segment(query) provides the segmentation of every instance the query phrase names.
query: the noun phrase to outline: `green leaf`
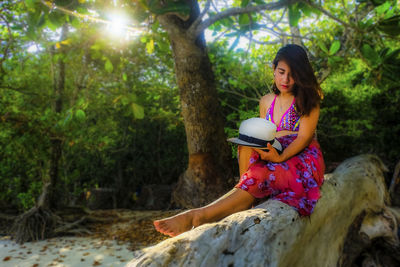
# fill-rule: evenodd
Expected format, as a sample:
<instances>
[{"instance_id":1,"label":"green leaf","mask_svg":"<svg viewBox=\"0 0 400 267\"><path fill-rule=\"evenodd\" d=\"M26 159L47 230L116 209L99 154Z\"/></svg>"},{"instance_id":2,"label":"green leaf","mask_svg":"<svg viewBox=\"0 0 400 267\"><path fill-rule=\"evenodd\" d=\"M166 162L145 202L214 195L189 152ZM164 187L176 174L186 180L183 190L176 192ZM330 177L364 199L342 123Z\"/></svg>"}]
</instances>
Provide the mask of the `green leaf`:
<instances>
[{"instance_id":1,"label":"green leaf","mask_svg":"<svg viewBox=\"0 0 400 267\"><path fill-rule=\"evenodd\" d=\"M161 52L163 52L167 54L170 52L170 48L169 43L165 40L158 40L157 43L157 45Z\"/></svg>"},{"instance_id":2,"label":"green leaf","mask_svg":"<svg viewBox=\"0 0 400 267\"><path fill-rule=\"evenodd\" d=\"M326 46L323 42L322 40L318 40L318 45L321 49L323 51L328 54L329 54L328 50Z\"/></svg>"},{"instance_id":3,"label":"green leaf","mask_svg":"<svg viewBox=\"0 0 400 267\"><path fill-rule=\"evenodd\" d=\"M250 19L248 14L241 14L239 17L239 25L244 26L249 25L250 23Z\"/></svg>"},{"instance_id":4,"label":"green leaf","mask_svg":"<svg viewBox=\"0 0 400 267\"><path fill-rule=\"evenodd\" d=\"M122 76L123 80L123 81L127 81L127 74L125 73L124 72Z\"/></svg>"},{"instance_id":5,"label":"green leaf","mask_svg":"<svg viewBox=\"0 0 400 267\"><path fill-rule=\"evenodd\" d=\"M154 41L152 38L150 41L146 43L146 49L148 53L148 54L152 54L154 51Z\"/></svg>"},{"instance_id":6,"label":"green leaf","mask_svg":"<svg viewBox=\"0 0 400 267\"><path fill-rule=\"evenodd\" d=\"M147 43L147 37L145 36L143 36L140 38L140 42L143 43Z\"/></svg>"},{"instance_id":7,"label":"green leaf","mask_svg":"<svg viewBox=\"0 0 400 267\"><path fill-rule=\"evenodd\" d=\"M25 0L25 5L30 9L35 9L35 3L39 1L37 0Z\"/></svg>"},{"instance_id":8,"label":"green leaf","mask_svg":"<svg viewBox=\"0 0 400 267\"><path fill-rule=\"evenodd\" d=\"M380 62L379 54L370 46L368 44L364 44L361 49L361 51L363 55L369 62L373 67L376 67Z\"/></svg>"},{"instance_id":9,"label":"green leaf","mask_svg":"<svg viewBox=\"0 0 400 267\"><path fill-rule=\"evenodd\" d=\"M299 5L299 7L301 11L305 16L309 16L313 13L314 9L310 6L304 3L300 2Z\"/></svg>"},{"instance_id":10,"label":"green leaf","mask_svg":"<svg viewBox=\"0 0 400 267\"><path fill-rule=\"evenodd\" d=\"M190 14L191 8L189 4L184 0L168 1L160 2L162 1L153 0L149 0L151 1L142 1L142 2L151 12L159 15L168 14L173 14L179 16L181 19L186 20L188 19Z\"/></svg>"},{"instance_id":11,"label":"green leaf","mask_svg":"<svg viewBox=\"0 0 400 267\"><path fill-rule=\"evenodd\" d=\"M123 96L120 98L122 105L126 106L124 105L126 105L130 102L129 98L125 96Z\"/></svg>"},{"instance_id":12,"label":"green leaf","mask_svg":"<svg viewBox=\"0 0 400 267\"><path fill-rule=\"evenodd\" d=\"M382 15L383 14L391 7L391 3L388 1L383 4L377 7L375 10L378 16Z\"/></svg>"},{"instance_id":13,"label":"green leaf","mask_svg":"<svg viewBox=\"0 0 400 267\"><path fill-rule=\"evenodd\" d=\"M27 34L26 32L28 38L32 40L35 40L37 36L36 28L33 26L29 25L27 30Z\"/></svg>"},{"instance_id":14,"label":"green leaf","mask_svg":"<svg viewBox=\"0 0 400 267\"><path fill-rule=\"evenodd\" d=\"M70 23L74 28L79 28L80 26L80 22L78 18L77 20L77 18L73 16L69 16L68 19Z\"/></svg>"},{"instance_id":15,"label":"green leaf","mask_svg":"<svg viewBox=\"0 0 400 267\"><path fill-rule=\"evenodd\" d=\"M299 21L301 17L301 13L297 4L294 4L289 6L289 22L290 26L295 27L297 26Z\"/></svg>"},{"instance_id":16,"label":"green leaf","mask_svg":"<svg viewBox=\"0 0 400 267\"><path fill-rule=\"evenodd\" d=\"M105 70L109 73L111 73L113 70L113 65L109 59L107 58L105 62Z\"/></svg>"},{"instance_id":17,"label":"green leaf","mask_svg":"<svg viewBox=\"0 0 400 267\"><path fill-rule=\"evenodd\" d=\"M396 36L400 34L400 15L396 15L386 19L385 19L379 22L377 28L381 31L387 34L394 36Z\"/></svg>"},{"instance_id":18,"label":"green leaf","mask_svg":"<svg viewBox=\"0 0 400 267\"><path fill-rule=\"evenodd\" d=\"M240 7L241 5L241 7L245 7L249 4L249 0L242 0L241 3Z\"/></svg>"},{"instance_id":19,"label":"green leaf","mask_svg":"<svg viewBox=\"0 0 400 267\"><path fill-rule=\"evenodd\" d=\"M131 105L135 118L139 119L143 119L144 117L144 108L141 106L135 103L132 103Z\"/></svg>"},{"instance_id":20,"label":"green leaf","mask_svg":"<svg viewBox=\"0 0 400 267\"><path fill-rule=\"evenodd\" d=\"M329 52L329 55L333 55L339 50L341 45L340 42L341 41L336 40L331 44Z\"/></svg>"},{"instance_id":21,"label":"green leaf","mask_svg":"<svg viewBox=\"0 0 400 267\"><path fill-rule=\"evenodd\" d=\"M152 28L152 30L153 32L157 32L158 28L159 30L160 25L158 20L157 20L153 23Z\"/></svg>"},{"instance_id":22,"label":"green leaf","mask_svg":"<svg viewBox=\"0 0 400 267\"><path fill-rule=\"evenodd\" d=\"M85 112L83 110L79 109L75 112L75 116L80 122L81 120L81 122L85 120L86 116Z\"/></svg>"},{"instance_id":23,"label":"green leaf","mask_svg":"<svg viewBox=\"0 0 400 267\"><path fill-rule=\"evenodd\" d=\"M54 30L61 27L66 21L66 17L65 14L62 13L57 11L52 11L48 16L49 22L51 22L52 28L50 29Z\"/></svg>"},{"instance_id":24,"label":"green leaf","mask_svg":"<svg viewBox=\"0 0 400 267\"><path fill-rule=\"evenodd\" d=\"M233 19L230 17L220 20L221 24L226 27L231 27L234 23Z\"/></svg>"}]
</instances>

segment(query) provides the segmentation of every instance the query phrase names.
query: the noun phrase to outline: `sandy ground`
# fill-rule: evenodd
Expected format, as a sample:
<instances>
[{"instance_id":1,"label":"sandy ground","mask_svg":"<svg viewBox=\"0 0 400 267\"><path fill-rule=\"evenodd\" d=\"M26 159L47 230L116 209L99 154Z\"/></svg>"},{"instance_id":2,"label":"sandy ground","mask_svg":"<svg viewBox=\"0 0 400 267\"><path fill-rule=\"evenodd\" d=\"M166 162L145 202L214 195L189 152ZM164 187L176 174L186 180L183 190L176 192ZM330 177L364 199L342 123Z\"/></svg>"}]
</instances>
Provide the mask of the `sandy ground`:
<instances>
[{"instance_id":1,"label":"sandy ground","mask_svg":"<svg viewBox=\"0 0 400 267\"><path fill-rule=\"evenodd\" d=\"M62 237L49 239L44 241L32 242L19 245L7 238L0 239L0 266L5 267L20 267L59 266L57 267L66 266L124 266L128 261L132 259L132 252L127 243L118 245L118 242L114 240L102 240L98 238L82 237Z\"/></svg>"},{"instance_id":2,"label":"sandy ground","mask_svg":"<svg viewBox=\"0 0 400 267\"><path fill-rule=\"evenodd\" d=\"M114 218L112 222L104 223L98 223L86 226L92 231L92 235L83 236L57 237L41 241L33 242L27 242L21 245L17 244L6 236L0 237L0 267L32 267L55 266L61 267L90 266L111 266L116 267L123 266L133 258L133 251L148 246L153 245L163 240L169 238L156 232L152 224L153 220L173 215L180 211L141 211L119 210L111 210L109 211L98 211L96 215L106 218Z\"/></svg>"}]
</instances>

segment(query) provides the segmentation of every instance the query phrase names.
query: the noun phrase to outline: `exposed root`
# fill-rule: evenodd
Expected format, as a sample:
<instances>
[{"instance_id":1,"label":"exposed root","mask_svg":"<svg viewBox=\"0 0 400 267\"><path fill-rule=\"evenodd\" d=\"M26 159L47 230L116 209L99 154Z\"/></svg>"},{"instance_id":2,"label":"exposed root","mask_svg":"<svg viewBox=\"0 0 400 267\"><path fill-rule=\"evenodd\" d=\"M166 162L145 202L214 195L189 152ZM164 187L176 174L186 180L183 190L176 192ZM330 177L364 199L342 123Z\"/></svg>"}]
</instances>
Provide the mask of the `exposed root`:
<instances>
[{"instance_id":1,"label":"exposed root","mask_svg":"<svg viewBox=\"0 0 400 267\"><path fill-rule=\"evenodd\" d=\"M17 217L17 216L10 215L2 213L0 213L0 220L10 221L14 221Z\"/></svg>"},{"instance_id":2,"label":"exposed root","mask_svg":"<svg viewBox=\"0 0 400 267\"><path fill-rule=\"evenodd\" d=\"M64 223L60 226L58 227L54 230L54 234L67 234L72 233L69 231L73 231L73 229L77 227L81 224L86 220L86 217L84 217L74 222L70 223Z\"/></svg>"},{"instance_id":3,"label":"exposed root","mask_svg":"<svg viewBox=\"0 0 400 267\"><path fill-rule=\"evenodd\" d=\"M17 217L12 227L11 232L12 237L17 243L21 244L25 242L41 240L49 237L53 236L53 230L58 222L61 221L59 217L55 215L50 211L41 207L34 207L27 212Z\"/></svg>"}]
</instances>

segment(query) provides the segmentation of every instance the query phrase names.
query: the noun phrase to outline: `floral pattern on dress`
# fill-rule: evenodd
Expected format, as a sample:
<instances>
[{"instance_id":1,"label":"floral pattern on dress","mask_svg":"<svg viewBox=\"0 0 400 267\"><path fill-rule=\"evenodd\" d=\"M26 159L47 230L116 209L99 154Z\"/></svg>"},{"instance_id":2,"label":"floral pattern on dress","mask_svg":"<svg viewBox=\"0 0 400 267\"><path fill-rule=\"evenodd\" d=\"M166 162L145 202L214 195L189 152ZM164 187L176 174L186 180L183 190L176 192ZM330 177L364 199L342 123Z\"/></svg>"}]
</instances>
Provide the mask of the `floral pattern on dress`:
<instances>
[{"instance_id":1,"label":"floral pattern on dress","mask_svg":"<svg viewBox=\"0 0 400 267\"><path fill-rule=\"evenodd\" d=\"M269 162L261 160L258 154L254 151L250 159L250 167L235 187L240 188L250 193L256 198L261 198L270 197L273 199L281 201L291 206L303 216L307 216L312 213L320 196L320 188L323 182L325 166L319 144L315 138L309 146L300 153L284 162L280 163ZM297 135L293 134L277 138L284 150L292 142L296 139Z\"/></svg>"}]
</instances>

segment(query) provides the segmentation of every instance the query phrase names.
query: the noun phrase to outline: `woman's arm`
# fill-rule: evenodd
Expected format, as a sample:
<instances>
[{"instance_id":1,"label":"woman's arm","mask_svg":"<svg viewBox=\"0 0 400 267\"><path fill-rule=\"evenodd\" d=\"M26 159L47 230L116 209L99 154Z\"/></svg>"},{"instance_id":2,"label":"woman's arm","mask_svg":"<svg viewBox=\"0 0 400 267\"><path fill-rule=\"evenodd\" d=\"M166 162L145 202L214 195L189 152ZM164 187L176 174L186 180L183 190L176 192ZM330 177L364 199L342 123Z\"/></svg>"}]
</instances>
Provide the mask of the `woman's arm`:
<instances>
[{"instance_id":1,"label":"woman's arm","mask_svg":"<svg viewBox=\"0 0 400 267\"><path fill-rule=\"evenodd\" d=\"M297 131L282 130L275 133L277 134L275 136L276 138L281 137L286 135L297 134L298 134L298 131Z\"/></svg>"},{"instance_id":2,"label":"woman's arm","mask_svg":"<svg viewBox=\"0 0 400 267\"><path fill-rule=\"evenodd\" d=\"M273 145L268 144L268 152L263 151L259 149L255 149L260 155L262 160L270 161L275 162L282 162L287 160L300 152L309 145L312 140L318 121L320 110L319 106L314 108L308 116L302 116L300 119L300 125L297 137L283 152L280 156L277 151L271 146Z\"/></svg>"}]
</instances>

